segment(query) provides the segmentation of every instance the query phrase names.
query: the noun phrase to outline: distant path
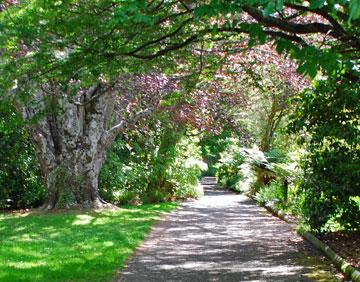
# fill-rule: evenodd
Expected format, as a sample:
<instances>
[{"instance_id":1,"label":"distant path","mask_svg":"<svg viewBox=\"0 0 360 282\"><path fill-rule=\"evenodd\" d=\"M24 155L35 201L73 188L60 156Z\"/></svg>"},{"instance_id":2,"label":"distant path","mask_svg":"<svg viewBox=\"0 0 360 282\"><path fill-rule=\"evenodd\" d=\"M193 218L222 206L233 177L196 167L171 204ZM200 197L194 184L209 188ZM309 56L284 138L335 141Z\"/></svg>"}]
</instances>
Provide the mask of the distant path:
<instances>
[{"instance_id":1,"label":"distant path","mask_svg":"<svg viewBox=\"0 0 360 282\"><path fill-rule=\"evenodd\" d=\"M215 178L208 177L203 180L205 196L199 200L183 204L179 209L167 216L159 223L155 227L149 237L130 260L117 281L155 282L164 281L280 281L331 281L332 275L329 270L330 268L314 250L295 233L291 229L289 225L267 213L265 209L258 206L251 200L245 196L222 190L217 186Z\"/></svg>"}]
</instances>

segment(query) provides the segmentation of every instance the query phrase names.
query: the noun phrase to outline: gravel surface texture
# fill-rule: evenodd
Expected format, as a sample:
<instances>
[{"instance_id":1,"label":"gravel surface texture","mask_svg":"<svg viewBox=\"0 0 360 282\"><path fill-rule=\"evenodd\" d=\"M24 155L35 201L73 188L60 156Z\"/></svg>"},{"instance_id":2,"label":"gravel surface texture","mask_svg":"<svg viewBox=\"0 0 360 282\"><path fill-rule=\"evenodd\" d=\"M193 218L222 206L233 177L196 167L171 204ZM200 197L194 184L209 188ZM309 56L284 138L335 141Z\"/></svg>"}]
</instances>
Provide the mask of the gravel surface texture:
<instances>
[{"instance_id":1,"label":"gravel surface texture","mask_svg":"<svg viewBox=\"0 0 360 282\"><path fill-rule=\"evenodd\" d=\"M155 225L150 235L129 260L127 265L114 281L158 282L163 281L290 281L337 281L332 273L333 269L327 261L295 232L289 225L277 218L270 215L264 208L257 206L255 202L244 196L220 189L216 184L215 178L207 177L203 180L205 196L198 200L184 203L175 211L165 216L159 223Z\"/></svg>"}]
</instances>

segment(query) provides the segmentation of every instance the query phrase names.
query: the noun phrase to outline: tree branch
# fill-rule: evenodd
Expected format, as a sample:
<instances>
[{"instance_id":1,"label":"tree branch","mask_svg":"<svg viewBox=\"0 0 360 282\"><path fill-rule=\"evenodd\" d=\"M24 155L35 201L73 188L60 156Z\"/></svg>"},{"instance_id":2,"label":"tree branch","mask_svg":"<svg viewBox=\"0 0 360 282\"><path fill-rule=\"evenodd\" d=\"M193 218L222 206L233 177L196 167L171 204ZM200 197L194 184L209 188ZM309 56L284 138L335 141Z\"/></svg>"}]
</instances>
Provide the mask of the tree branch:
<instances>
[{"instance_id":1,"label":"tree branch","mask_svg":"<svg viewBox=\"0 0 360 282\"><path fill-rule=\"evenodd\" d=\"M128 52L124 54L129 56L133 55L136 55L136 53L151 45L158 43L159 43L165 39L166 39L175 35L181 31L184 26L192 20L192 18L189 18L180 24L180 26L174 30L175 31L169 33L154 40L147 42L144 44L129 52Z\"/></svg>"},{"instance_id":2,"label":"tree branch","mask_svg":"<svg viewBox=\"0 0 360 282\"><path fill-rule=\"evenodd\" d=\"M198 35L194 35L192 36L191 36L182 42L177 43L170 45L167 47L160 50L155 53L151 54L142 54L144 55L138 54L130 54L126 53L120 54L118 55L125 55L130 56L141 59L153 59L157 57L161 56L171 51L174 51L182 48L186 46L195 41L198 37Z\"/></svg>"},{"instance_id":3,"label":"tree branch","mask_svg":"<svg viewBox=\"0 0 360 282\"><path fill-rule=\"evenodd\" d=\"M331 25L316 22L301 24L284 21L275 17L271 16L264 16L261 10L248 6L244 6L243 9L245 11L261 24L265 26L271 27L275 27L283 31L289 32L295 34L309 34L318 33L327 34L357 49L360 49L360 40L357 38L349 36L340 26L335 27Z\"/></svg>"}]
</instances>

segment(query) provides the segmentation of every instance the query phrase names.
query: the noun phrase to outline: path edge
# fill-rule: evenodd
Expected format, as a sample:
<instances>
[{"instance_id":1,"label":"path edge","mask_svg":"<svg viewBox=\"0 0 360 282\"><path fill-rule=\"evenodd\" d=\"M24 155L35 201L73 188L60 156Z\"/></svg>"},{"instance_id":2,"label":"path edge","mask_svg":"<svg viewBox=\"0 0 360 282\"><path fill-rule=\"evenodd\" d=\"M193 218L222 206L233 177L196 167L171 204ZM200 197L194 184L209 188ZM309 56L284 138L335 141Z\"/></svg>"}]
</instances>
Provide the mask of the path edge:
<instances>
[{"instance_id":1,"label":"path edge","mask_svg":"<svg viewBox=\"0 0 360 282\"><path fill-rule=\"evenodd\" d=\"M354 282L360 282L360 271L354 267L326 244L321 241L309 231L302 232L296 228L297 233L310 243L315 247L324 253L328 259L330 259L343 274ZM274 209L270 206L266 205L261 205L264 207L272 214L279 218L283 220L294 227L296 226L287 219L285 215Z\"/></svg>"},{"instance_id":2,"label":"path edge","mask_svg":"<svg viewBox=\"0 0 360 282\"><path fill-rule=\"evenodd\" d=\"M310 232L307 231L302 234L298 230L298 233L308 241L311 243L325 254L344 274L345 276L350 278L354 282L360 282L360 271L359 271L343 258L340 256L332 249L326 244L321 241Z\"/></svg>"},{"instance_id":3,"label":"path edge","mask_svg":"<svg viewBox=\"0 0 360 282\"><path fill-rule=\"evenodd\" d=\"M118 268L113 275L113 276L110 281L113 282L120 282L122 277L122 273L125 271L128 266L128 264L142 249L146 241L150 239L152 234L156 229L161 228L160 226L163 221L170 215L181 207L186 201L182 201L184 202L176 202L178 206L174 209L170 211L165 212L161 212L157 218L155 219L148 232L140 243L136 246L134 250L126 259L122 268Z\"/></svg>"}]
</instances>

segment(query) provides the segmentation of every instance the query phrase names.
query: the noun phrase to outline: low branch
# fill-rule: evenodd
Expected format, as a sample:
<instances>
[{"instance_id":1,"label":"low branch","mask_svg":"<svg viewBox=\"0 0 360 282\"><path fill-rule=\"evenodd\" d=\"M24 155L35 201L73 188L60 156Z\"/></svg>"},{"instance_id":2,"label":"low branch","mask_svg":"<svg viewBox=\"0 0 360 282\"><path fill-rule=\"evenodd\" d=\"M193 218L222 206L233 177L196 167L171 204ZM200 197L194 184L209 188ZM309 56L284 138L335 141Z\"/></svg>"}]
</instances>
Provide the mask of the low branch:
<instances>
[{"instance_id":1,"label":"low branch","mask_svg":"<svg viewBox=\"0 0 360 282\"><path fill-rule=\"evenodd\" d=\"M102 146L106 148L110 146L117 136L126 128L137 123L138 121L147 117L148 117L155 112L157 108L155 106L154 108L150 108L142 111L136 114L132 113L127 119L123 118L115 125L106 131L101 139Z\"/></svg>"},{"instance_id":2,"label":"low branch","mask_svg":"<svg viewBox=\"0 0 360 282\"><path fill-rule=\"evenodd\" d=\"M342 34L350 40L360 40L355 37L350 35L335 18L331 16L325 7L321 8L313 9L311 9L308 7L290 3L286 3L285 6L294 9L304 12L309 12L314 13L321 16L327 20L328 20L335 30L336 30L341 34ZM347 17L344 19L347 20Z\"/></svg>"},{"instance_id":3,"label":"low branch","mask_svg":"<svg viewBox=\"0 0 360 282\"><path fill-rule=\"evenodd\" d=\"M357 49L360 49L360 39L350 36L339 26L334 27L334 26L317 22L314 22L302 24L284 21L278 18L271 16L267 16L263 15L262 11L256 8L248 6L244 6L242 9L250 15L261 24L268 27L274 27L287 32L295 34L311 34L318 33L327 34Z\"/></svg>"},{"instance_id":4,"label":"low branch","mask_svg":"<svg viewBox=\"0 0 360 282\"><path fill-rule=\"evenodd\" d=\"M263 30L264 33L274 38L281 38L289 40L303 45L307 45L307 43L300 37L295 34L290 34L279 31L267 30ZM219 27L217 30L221 32L229 32L242 33L249 34L249 31L241 28L225 27ZM206 31L202 31L206 33L208 33L212 31L210 30Z\"/></svg>"}]
</instances>

